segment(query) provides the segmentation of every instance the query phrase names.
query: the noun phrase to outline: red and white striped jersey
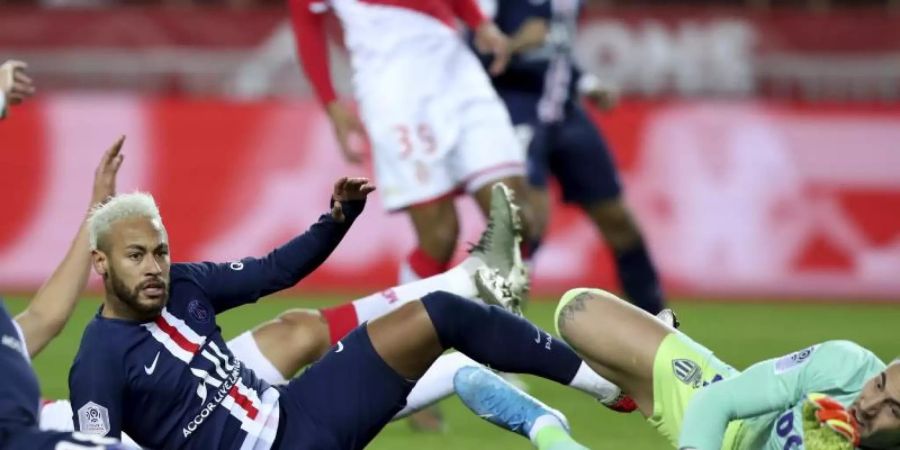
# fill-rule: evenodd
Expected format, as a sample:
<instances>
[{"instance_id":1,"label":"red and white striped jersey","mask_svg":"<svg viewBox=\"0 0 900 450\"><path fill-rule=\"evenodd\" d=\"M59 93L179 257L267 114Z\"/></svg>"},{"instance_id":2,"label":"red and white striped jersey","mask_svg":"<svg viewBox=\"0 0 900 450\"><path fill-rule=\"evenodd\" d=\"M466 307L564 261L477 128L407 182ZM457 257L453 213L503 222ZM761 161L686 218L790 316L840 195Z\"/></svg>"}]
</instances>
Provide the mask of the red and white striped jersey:
<instances>
[{"instance_id":1,"label":"red and white striped jersey","mask_svg":"<svg viewBox=\"0 0 900 450\"><path fill-rule=\"evenodd\" d=\"M292 21L302 66L319 100L324 104L331 103L336 97L330 78L327 52L326 19L330 12L337 16L343 29L343 41L350 54L354 75L354 83L357 90L378 89L377 85L368 81L388 72L387 68L398 61L418 61L426 65L435 51L443 52L449 41L464 46L456 28L457 18L474 30L486 20L475 0L289 0Z\"/></svg>"}]
</instances>

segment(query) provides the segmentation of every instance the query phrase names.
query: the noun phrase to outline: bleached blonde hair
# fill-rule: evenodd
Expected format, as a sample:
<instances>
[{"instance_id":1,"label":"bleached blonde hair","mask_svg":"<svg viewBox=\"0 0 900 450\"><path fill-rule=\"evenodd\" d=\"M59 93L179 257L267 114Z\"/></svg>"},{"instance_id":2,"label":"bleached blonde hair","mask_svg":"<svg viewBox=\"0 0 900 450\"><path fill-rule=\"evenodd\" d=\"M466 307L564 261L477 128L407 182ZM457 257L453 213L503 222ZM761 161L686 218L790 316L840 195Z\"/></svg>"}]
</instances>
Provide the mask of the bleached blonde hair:
<instances>
[{"instance_id":1,"label":"bleached blonde hair","mask_svg":"<svg viewBox=\"0 0 900 450\"><path fill-rule=\"evenodd\" d=\"M144 217L158 223L161 228L165 239L167 240L166 230L162 225L162 221L158 207L152 195L142 192L135 192L115 196L105 203L93 209L88 218L89 240L91 250L97 250L100 237L109 231L112 224L120 220L133 217Z\"/></svg>"}]
</instances>

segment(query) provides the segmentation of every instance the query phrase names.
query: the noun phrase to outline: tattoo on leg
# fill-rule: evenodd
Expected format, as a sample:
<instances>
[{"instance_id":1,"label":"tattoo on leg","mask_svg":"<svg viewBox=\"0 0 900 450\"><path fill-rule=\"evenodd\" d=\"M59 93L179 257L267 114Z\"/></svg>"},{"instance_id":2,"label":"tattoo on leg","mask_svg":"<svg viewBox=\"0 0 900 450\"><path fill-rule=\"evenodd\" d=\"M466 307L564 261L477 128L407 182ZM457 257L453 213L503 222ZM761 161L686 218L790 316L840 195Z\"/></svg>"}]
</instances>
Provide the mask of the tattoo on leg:
<instances>
[{"instance_id":1,"label":"tattoo on leg","mask_svg":"<svg viewBox=\"0 0 900 450\"><path fill-rule=\"evenodd\" d=\"M585 310L587 301L591 299L594 295L589 292L582 292L577 295L569 302L565 305L560 313L558 325L562 328L563 324L574 319L576 313Z\"/></svg>"}]
</instances>

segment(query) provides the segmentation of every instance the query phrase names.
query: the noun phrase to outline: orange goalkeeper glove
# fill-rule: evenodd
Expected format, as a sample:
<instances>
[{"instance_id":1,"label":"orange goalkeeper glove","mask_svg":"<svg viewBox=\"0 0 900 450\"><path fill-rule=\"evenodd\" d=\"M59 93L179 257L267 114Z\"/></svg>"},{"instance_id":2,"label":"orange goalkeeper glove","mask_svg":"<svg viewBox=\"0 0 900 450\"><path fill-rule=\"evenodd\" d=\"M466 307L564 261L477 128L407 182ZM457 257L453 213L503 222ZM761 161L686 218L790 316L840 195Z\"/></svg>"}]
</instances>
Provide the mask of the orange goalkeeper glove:
<instances>
[{"instance_id":1,"label":"orange goalkeeper glove","mask_svg":"<svg viewBox=\"0 0 900 450\"><path fill-rule=\"evenodd\" d=\"M804 428L811 432L810 428L829 429L835 433L854 448L859 445L860 437L859 426L852 414L834 399L826 395L818 393L809 393L804 406Z\"/></svg>"}]
</instances>

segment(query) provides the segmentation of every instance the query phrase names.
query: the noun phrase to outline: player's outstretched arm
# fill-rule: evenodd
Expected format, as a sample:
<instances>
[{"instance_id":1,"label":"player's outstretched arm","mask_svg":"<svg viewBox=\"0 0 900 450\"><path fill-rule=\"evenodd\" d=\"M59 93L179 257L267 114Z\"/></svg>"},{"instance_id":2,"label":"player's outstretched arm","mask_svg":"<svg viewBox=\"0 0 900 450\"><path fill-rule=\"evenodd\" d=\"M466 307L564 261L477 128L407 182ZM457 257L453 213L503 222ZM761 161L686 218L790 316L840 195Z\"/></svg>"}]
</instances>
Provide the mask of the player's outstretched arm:
<instances>
[{"instance_id":1,"label":"player's outstretched arm","mask_svg":"<svg viewBox=\"0 0 900 450\"><path fill-rule=\"evenodd\" d=\"M700 390L690 402L686 410L679 441L679 450L717 450L721 448L726 429L730 421L742 418L774 411L784 411L800 398L793 391L797 383L784 383L780 376L773 369L773 360L754 365L736 377L712 384Z\"/></svg>"},{"instance_id":2,"label":"player's outstretched arm","mask_svg":"<svg viewBox=\"0 0 900 450\"><path fill-rule=\"evenodd\" d=\"M90 269L90 254L86 219L81 224L75 238L61 263L29 303L26 309L14 318L22 329L29 355L34 357L60 332L70 317L77 301L87 282ZM120 150L124 140L124 136L118 139L104 154L95 172L90 208L96 206L115 194L116 174L123 160Z\"/></svg>"},{"instance_id":3,"label":"player's outstretched arm","mask_svg":"<svg viewBox=\"0 0 900 450\"><path fill-rule=\"evenodd\" d=\"M331 211L325 214L305 232L261 258L245 258L238 262L223 264L203 263L199 264L178 264L174 266L183 271L205 291L217 313L255 300L261 297L293 286L321 265L335 249L364 208L366 198L376 187L365 178L351 178L343 177L335 183L331 203Z\"/></svg>"},{"instance_id":4,"label":"player's outstretched arm","mask_svg":"<svg viewBox=\"0 0 900 450\"><path fill-rule=\"evenodd\" d=\"M363 155L360 145L366 134L363 126L356 114L339 100L330 77L328 49L328 36L324 21L324 11L321 3L314 3L309 0L289 0L290 17L301 67L318 100L324 107L332 124L339 147L348 162L356 164L363 162Z\"/></svg>"}]
</instances>

